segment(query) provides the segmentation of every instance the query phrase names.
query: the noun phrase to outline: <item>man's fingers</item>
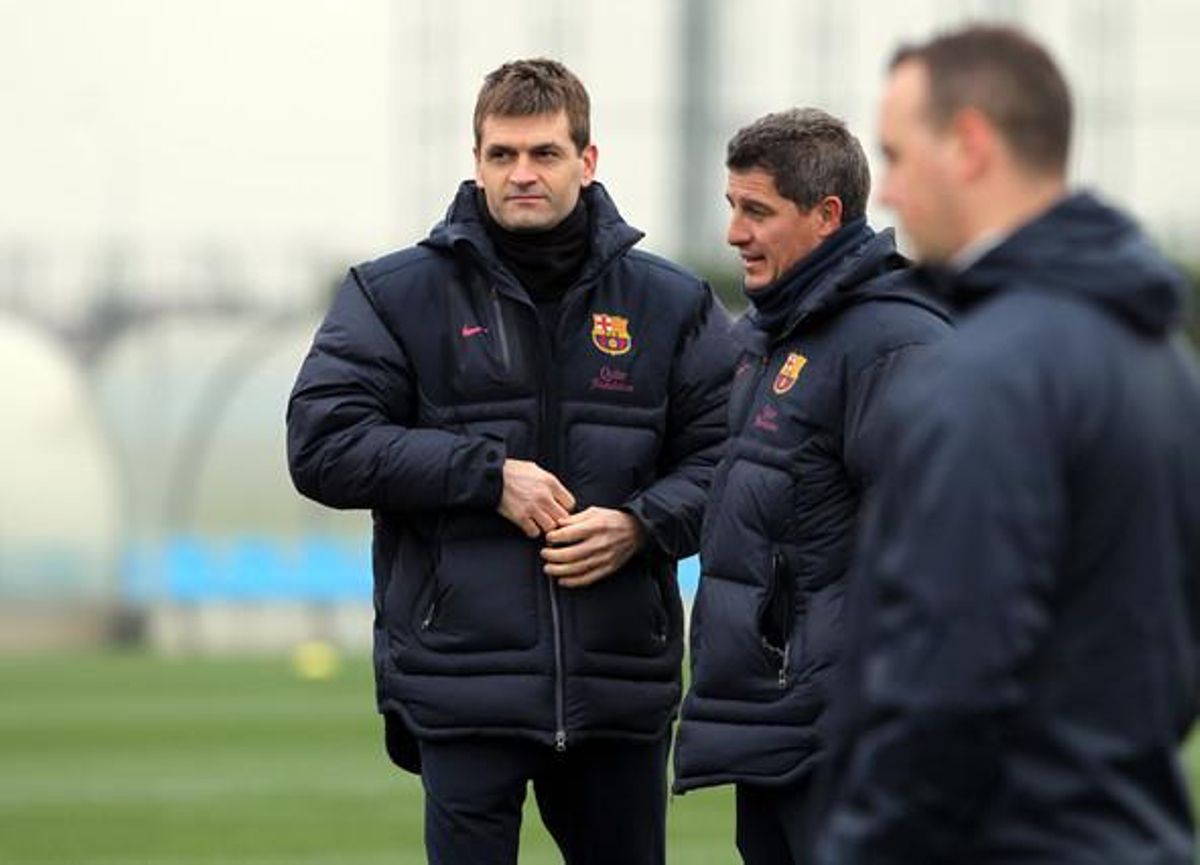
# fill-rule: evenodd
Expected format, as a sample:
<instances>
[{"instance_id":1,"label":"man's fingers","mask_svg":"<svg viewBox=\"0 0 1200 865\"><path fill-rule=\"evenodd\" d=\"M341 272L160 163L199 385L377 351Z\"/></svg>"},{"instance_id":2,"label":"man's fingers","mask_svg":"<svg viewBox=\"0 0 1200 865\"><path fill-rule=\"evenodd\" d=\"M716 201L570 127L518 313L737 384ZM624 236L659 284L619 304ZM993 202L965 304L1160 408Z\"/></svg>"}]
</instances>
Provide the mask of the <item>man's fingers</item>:
<instances>
[{"instance_id":1,"label":"man's fingers","mask_svg":"<svg viewBox=\"0 0 1200 865\"><path fill-rule=\"evenodd\" d=\"M570 512L566 509L557 501L553 501L546 505L546 510L551 518L555 521L552 528L556 528L562 525L565 520L570 516Z\"/></svg>"},{"instance_id":2,"label":"man's fingers","mask_svg":"<svg viewBox=\"0 0 1200 865\"><path fill-rule=\"evenodd\" d=\"M571 513L563 522L563 525L578 525L594 521L597 516L598 509L593 506L580 511Z\"/></svg>"},{"instance_id":3,"label":"man's fingers","mask_svg":"<svg viewBox=\"0 0 1200 865\"><path fill-rule=\"evenodd\" d=\"M576 502L575 498L565 486L552 474L549 475L551 493L555 501L568 513L574 509Z\"/></svg>"},{"instance_id":4,"label":"man's fingers","mask_svg":"<svg viewBox=\"0 0 1200 865\"><path fill-rule=\"evenodd\" d=\"M531 514L531 518L537 525L541 533L547 534L555 530L561 518L566 513L556 505L552 504L548 504L534 510Z\"/></svg>"},{"instance_id":5,"label":"man's fingers","mask_svg":"<svg viewBox=\"0 0 1200 865\"><path fill-rule=\"evenodd\" d=\"M566 578L580 578L594 571L603 570L610 562L611 558L604 551L578 560L561 563L547 563L544 567L545 573L549 576L561 579Z\"/></svg>"},{"instance_id":6,"label":"man's fingers","mask_svg":"<svg viewBox=\"0 0 1200 865\"><path fill-rule=\"evenodd\" d=\"M547 564L544 568L547 577L553 577L560 580L566 577L581 577L593 571L600 570L607 564L607 557L603 555L593 555L593 557L560 565L553 565Z\"/></svg>"},{"instance_id":7,"label":"man's fingers","mask_svg":"<svg viewBox=\"0 0 1200 865\"><path fill-rule=\"evenodd\" d=\"M592 532L587 522L578 521L578 515L568 515L555 530L547 534L547 542L554 545L570 545L577 544L588 539L592 536Z\"/></svg>"},{"instance_id":8,"label":"man's fingers","mask_svg":"<svg viewBox=\"0 0 1200 865\"><path fill-rule=\"evenodd\" d=\"M504 484L500 502L497 507L500 514L511 521L530 537L536 537L557 527L569 514L574 505L574 498L552 473L546 471L533 462L508 458L503 466Z\"/></svg>"},{"instance_id":9,"label":"man's fingers","mask_svg":"<svg viewBox=\"0 0 1200 865\"><path fill-rule=\"evenodd\" d=\"M557 546L547 546L543 548L541 554L544 561L550 564L560 565L567 564L578 564L604 552L597 544L584 542Z\"/></svg>"}]
</instances>

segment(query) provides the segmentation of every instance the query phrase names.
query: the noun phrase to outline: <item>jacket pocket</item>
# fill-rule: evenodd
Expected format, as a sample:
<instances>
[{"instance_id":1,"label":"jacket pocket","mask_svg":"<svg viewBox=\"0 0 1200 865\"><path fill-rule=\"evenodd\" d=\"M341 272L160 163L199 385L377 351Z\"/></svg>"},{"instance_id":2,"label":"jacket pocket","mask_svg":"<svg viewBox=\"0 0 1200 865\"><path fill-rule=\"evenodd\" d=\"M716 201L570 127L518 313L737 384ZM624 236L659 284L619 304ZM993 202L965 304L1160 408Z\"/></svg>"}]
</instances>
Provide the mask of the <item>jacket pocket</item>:
<instances>
[{"instance_id":1,"label":"jacket pocket","mask_svg":"<svg viewBox=\"0 0 1200 865\"><path fill-rule=\"evenodd\" d=\"M444 369L449 371L454 392L460 400L488 399L501 394L526 390L530 372L523 347L526 343L517 332L519 317L512 301L504 297L482 276L473 272L465 282L460 279L459 291L451 293L447 307L448 321L445 349Z\"/></svg>"},{"instance_id":2,"label":"jacket pocket","mask_svg":"<svg viewBox=\"0 0 1200 865\"><path fill-rule=\"evenodd\" d=\"M702 575L692 614L691 637L693 688L698 696L709 699L766 702L779 699L794 679L797 621L795 582L783 552L773 549L758 557L757 570L761 582L750 583L726 579L707 574Z\"/></svg>"},{"instance_id":3,"label":"jacket pocket","mask_svg":"<svg viewBox=\"0 0 1200 865\"><path fill-rule=\"evenodd\" d=\"M786 688L793 668L791 661L797 612L797 592L796 581L789 570L786 557L780 549L772 552L768 586L758 612L758 623L761 645L777 672L777 683L780 688Z\"/></svg>"},{"instance_id":4,"label":"jacket pocket","mask_svg":"<svg viewBox=\"0 0 1200 865\"><path fill-rule=\"evenodd\" d=\"M432 576L436 568L436 545L432 531L432 521L428 525L415 519L400 529L391 518L376 514L375 542L373 552L376 577L374 599L376 629L385 628L391 639L403 645L411 644L417 629L418 611L426 606L434 589Z\"/></svg>"},{"instance_id":5,"label":"jacket pocket","mask_svg":"<svg viewBox=\"0 0 1200 865\"><path fill-rule=\"evenodd\" d=\"M663 588L645 556L636 556L624 568L585 588L559 592L559 599L569 598L576 640L582 650L589 652L643 656L657 655L664 651L669 641L671 627Z\"/></svg>"},{"instance_id":6,"label":"jacket pocket","mask_svg":"<svg viewBox=\"0 0 1200 865\"><path fill-rule=\"evenodd\" d=\"M416 630L422 643L431 648L443 651L472 652L530 649L537 643L539 631L537 587L539 574L536 546L507 526L495 524L503 518L491 514L459 517L448 520L437 542L437 553L430 587L417 611Z\"/></svg>"}]
</instances>

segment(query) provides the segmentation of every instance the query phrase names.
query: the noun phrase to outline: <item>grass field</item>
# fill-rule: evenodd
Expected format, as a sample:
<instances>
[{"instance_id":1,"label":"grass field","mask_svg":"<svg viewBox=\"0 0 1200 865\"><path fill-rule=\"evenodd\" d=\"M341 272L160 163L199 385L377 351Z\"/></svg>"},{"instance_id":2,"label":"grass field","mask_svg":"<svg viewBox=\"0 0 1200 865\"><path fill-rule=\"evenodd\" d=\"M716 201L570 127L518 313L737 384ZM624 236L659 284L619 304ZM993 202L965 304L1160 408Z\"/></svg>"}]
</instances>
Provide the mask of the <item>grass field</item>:
<instances>
[{"instance_id":1,"label":"grass field","mask_svg":"<svg viewBox=\"0 0 1200 865\"><path fill-rule=\"evenodd\" d=\"M416 777L392 769L383 754L367 659L351 659L333 679L308 682L297 677L286 660L166 660L136 653L44 658L0 658L0 863L79 865L388 865L424 862L421 841L421 790ZM731 800L727 789L675 798L668 813L670 862L700 864L733 862ZM527 809L521 863L560 862L535 814Z\"/></svg>"},{"instance_id":2,"label":"grass field","mask_svg":"<svg viewBox=\"0 0 1200 865\"><path fill-rule=\"evenodd\" d=\"M422 863L420 786L416 777L391 769L382 753L367 659L353 659L329 681L301 681L286 660L167 660L142 654L0 659L0 864L15 865L371 865ZM733 862L731 799L728 788L675 798L669 810L668 861L693 865ZM560 860L536 817L527 808L521 862L550 864ZM1194 738L1187 757L1194 778L1200 765L1200 743Z\"/></svg>"}]
</instances>

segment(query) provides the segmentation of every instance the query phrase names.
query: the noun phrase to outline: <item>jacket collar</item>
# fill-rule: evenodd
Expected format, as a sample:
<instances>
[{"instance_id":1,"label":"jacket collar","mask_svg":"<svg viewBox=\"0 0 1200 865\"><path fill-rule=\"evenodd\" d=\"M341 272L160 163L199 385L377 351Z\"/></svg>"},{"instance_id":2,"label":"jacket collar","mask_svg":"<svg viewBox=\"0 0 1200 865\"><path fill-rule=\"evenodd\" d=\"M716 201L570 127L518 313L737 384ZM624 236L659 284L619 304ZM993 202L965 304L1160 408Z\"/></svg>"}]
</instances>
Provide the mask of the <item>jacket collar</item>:
<instances>
[{"instance_id":1,"label":"jacket collar","mask_svg":"<svg viewBox=\"0 0 1200 865\"><path fill-rule=\"evenodd\" d=\"M1010 235L959 274L928 267L925 278L942 289L959 308L969 308L997 292L1016 285L1072 296L1101 308L1139 330L1151 334L1165 334L1180 324L1183 312L1187 281L1150 243L1134 221L1086 191L1067 196Z\"/></svg>"},{"instance_id":2,"label":"jacket collar","mask_svg":"<svg viewBox=\"0 0 1200 865\"><path fill-rule=\"evenodd\" d=\"M493 273L502 274L513 280L499 258L486 230L476 194L477 186L474 181L464 181L460 186L443 220L434 226L422 245L459 255L464 254L474 257ZM583 199L590 212L590 250L576 283L581 284L592 280L614 261L634 246L645 235L624 221L602 183L594 182L582 190Z\"/></svg>"},{"instance_id":3,"label":"jacket collar","mask_svg":"<svg viewBox=\"0 0 1200 865\"><path fill-rule=\"evenodd\" d=\"M799 286L797 302L782 326L768 330L768 340L773 343L785 339L802 326L873 296L870 285L877 277L907 267L907 261L896 249L894 231L890 228L876 233L867 228L865 233L838 259L815 279L808 278L808 284ZM794 269L780 280L806 280L802 262ZM750 310L745 317L757 329L766 330L756 310Z\"/></svg>"}]
</instances>

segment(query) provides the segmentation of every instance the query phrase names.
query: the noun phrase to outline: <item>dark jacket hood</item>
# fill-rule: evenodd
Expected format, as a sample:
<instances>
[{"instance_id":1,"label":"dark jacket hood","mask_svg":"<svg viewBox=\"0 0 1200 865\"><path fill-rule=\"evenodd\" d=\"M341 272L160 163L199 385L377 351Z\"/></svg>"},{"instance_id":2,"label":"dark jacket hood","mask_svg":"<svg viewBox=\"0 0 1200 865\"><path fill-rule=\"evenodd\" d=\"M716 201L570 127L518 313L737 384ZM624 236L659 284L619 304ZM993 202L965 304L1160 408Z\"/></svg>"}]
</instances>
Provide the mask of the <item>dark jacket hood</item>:
<instances>
[{"instance_id":1,"label":"dark jacket hood","mask_svg":"<svg viewBox=\"0 0 1200 865\"><path fill-rule=\"evenodd\" d=\"M502 267L479 210L476 182L467 180L461 184L444 218L432 228L427 238L421 242L421 246L453 252L465 245L492 270ZM612 261L640 241L644 234L625 222L602 184L594 182L582 190L582 198L589 211L590 227L590 253L577 281L583 282L600 272Z\"/></svg>"},{"instance_id":2,"label":"dark jacket hood","mask_svg":"<svg viewBox=\"0 0 1200 865\"><path fill-rule=\"evenodd\" d=\"M1152 245L1135 222L1087 192L1070 195L1021 228L951 282L954 303L968 307L1001 288L1016 284L1043 290L1071 293L1098 305L1142 332L1160 336L1177 327L1182 319L1187 291L1186 279Z\"/></svg>"}]
</instances>

